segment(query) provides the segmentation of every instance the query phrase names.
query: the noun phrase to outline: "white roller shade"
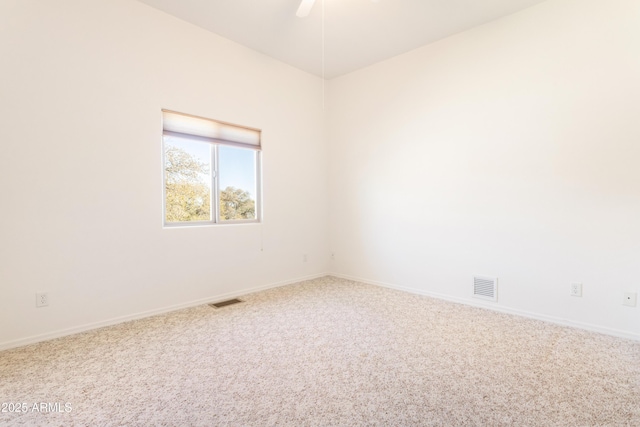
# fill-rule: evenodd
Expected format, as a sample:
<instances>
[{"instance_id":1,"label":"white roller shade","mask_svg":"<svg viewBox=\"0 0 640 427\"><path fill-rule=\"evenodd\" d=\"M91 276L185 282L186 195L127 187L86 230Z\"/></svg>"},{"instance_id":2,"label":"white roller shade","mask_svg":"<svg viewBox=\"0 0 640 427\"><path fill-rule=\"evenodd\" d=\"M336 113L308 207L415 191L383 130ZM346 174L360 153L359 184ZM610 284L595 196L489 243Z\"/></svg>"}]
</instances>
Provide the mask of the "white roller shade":
<instances>
[{"instance_id":1,"label":"white roller shade","mask_svg":"<svg viewBox=\"0 0 640 427\"><path fill-rule=\"evenodd\" d=\"M260 150L261 146L261 131L231 124L166 110L162 110L163 116L163 132L167 135L172 135L186 137L195 137L217 143L238 146Z\"/></svg>"}]
</instances>

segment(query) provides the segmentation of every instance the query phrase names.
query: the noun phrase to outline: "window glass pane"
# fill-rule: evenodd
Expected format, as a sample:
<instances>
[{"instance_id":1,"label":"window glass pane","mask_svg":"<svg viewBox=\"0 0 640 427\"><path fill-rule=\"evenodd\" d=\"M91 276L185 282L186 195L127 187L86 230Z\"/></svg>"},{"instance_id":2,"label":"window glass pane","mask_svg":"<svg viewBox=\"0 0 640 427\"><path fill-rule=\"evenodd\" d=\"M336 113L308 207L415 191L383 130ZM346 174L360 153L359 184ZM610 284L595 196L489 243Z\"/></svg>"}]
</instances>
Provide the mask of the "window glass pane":
<instances>
[{"instance_id":1,"label":"window glass pane","mask_svg":"<svg viewBox=\"0 0 640 427\"><path fill-rule=\"evenodd\" d=\"M164 136L165 164L165 222L207 221L211 221L211 152L212 146L209 144L171 136Z\"/></svg>"},{"instance_id":2,"label":"window glass pane","mask_svg":"<svg viewBox=\"0 0 640 427\"><path fill-rule=\"evenodd\" d=\"M256 168L256 151L252 150L221 145L219 149L219 159L220 217L221 221L256 219L256 201L257 191Z\"/></svg>"}]
</instances>

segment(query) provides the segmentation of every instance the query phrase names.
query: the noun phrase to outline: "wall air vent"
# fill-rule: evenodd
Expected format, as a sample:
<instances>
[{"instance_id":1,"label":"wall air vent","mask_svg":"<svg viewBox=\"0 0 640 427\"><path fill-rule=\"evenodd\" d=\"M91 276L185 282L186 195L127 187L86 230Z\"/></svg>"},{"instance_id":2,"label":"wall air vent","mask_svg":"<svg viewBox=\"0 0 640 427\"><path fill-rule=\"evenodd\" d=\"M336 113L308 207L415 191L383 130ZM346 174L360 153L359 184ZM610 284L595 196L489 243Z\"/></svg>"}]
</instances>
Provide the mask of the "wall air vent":
<instances>
[{"instance_id":1,"label":"wall air vent","mask_svg":"<svg viewBox=\"0 0 640 427\"><path fill-rule=\"evenodd\" d=\"M473 295L474 297L491 301L497 301L497 277L477 276L473 276Z\"/></svg>"},{"instance_id":2,"label":"wall air vent","mask_svg":"<svg viewBox=\"0 0 640 427\"><path fill-rule=\"evenodd\" d=\"M242 300L238 299L231 299L229 300L223 301L216 303L212 303L208 305L212 307L215 308L220 308L231 305L243 302Z\"/></svg>"}]
</instances>

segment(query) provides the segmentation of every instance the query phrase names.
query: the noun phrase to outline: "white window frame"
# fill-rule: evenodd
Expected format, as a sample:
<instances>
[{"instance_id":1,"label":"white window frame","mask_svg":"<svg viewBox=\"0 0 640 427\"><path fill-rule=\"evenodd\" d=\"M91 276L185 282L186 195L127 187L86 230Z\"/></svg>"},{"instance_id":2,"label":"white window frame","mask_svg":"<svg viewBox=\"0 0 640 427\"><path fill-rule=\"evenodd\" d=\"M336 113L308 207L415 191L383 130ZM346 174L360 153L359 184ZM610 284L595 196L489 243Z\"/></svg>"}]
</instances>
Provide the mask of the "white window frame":
<instances>
[{"instance_id":1,"label":"white window frame","mask_svg":"<svg viewBox=\"0 0 640 427\"><path fill-rule=\"evenodd\" d=\"M228 225L262 223L262 203L261 154L260 130L205 118L188 114L163 109L162 156L162 190L163 194L162 215L163 226L167 228L220 225ZM165 136L171 136L211 145L211 171L210 175L211 193L210 202L211 220L203 221L184 221L166 222L166 155ZM219 161L219 147L222 145L255 151L255 177L256 181L255 208L255 219L221 220L220 216ZM248 131L258 136L249 143L232 139L223 139L216 137L218 135L201 135L206 132L195 131L189 134L188 125L179 132L170 129L174 126L166 125L165 118L168 114L173 118L182 116L188 121L206 121L227 130ZM200 135L194 133L201 133Z\"/></svg>"}]
</instances>

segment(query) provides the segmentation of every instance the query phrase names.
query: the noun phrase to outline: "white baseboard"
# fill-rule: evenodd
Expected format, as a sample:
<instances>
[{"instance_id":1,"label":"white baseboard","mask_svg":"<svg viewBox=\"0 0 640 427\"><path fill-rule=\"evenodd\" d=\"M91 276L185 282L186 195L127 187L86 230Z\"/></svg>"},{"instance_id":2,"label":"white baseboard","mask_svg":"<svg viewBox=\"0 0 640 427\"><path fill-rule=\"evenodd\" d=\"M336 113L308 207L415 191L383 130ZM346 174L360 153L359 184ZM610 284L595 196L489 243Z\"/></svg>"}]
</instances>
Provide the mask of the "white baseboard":
<instances>
[{"instance_id":1,"label":"white baseboard","mask_svg":"<svg viewBox=\"0 0 640 427\"><path fill-rule=\"evenodd\" d=\"M640 334L633 333L627 331L604 327L597 325L570 320L502 306L471 299L460 298L448 295L426 291L419 289L402 286L336 273L329 273L331 276L373 285L407 292L426 296L447 301L490 310L494 311L543 321L564 326L576 328L622 338L640 341Z\"/></svg>"},{"instance_id":2,"label":"white baseboard","mask_svg":"<svg viewBox=\"0 0 640 427\"><path fill-rule=\"evenodd\" d=\"M258 286L252 288L239 291L216 295L209 297L161 308L113 318L102 321L94 322L75 327L63 329L16 340L0 343L0 351L6 350L53 339L113 325L157 315L192 307L205 304L238 297L260 291L327 276L326 273L301 277L285 281Z\"/></svg>"},{"instance_id":3,"label":"white baseboard","mask_svg":"<svg viewBox=\"0 0 640 427\"><path fill-rule=\"evenodd\" d=\"M569 327L573 327L590 331L632 340L640 341L640 334L600 326L526 311L499 306L470 299L466 299L373 280L336 273L322 273L254 287L240 291L221 294L180 304L100 321L11 341L0 343L0 351L6 350L100 328L126 322L205 304L238 297L256 292L323 277L328 275L349 280L426 296L452 302L543 321Z\"/></svg>"}]
</instances>

